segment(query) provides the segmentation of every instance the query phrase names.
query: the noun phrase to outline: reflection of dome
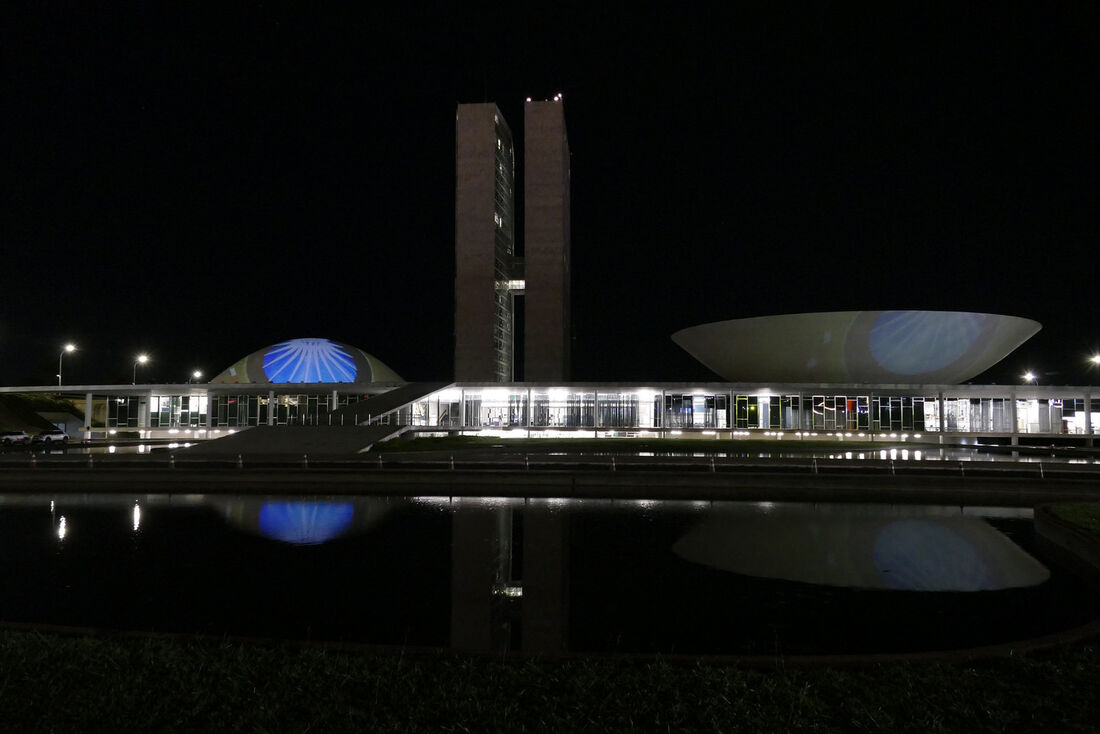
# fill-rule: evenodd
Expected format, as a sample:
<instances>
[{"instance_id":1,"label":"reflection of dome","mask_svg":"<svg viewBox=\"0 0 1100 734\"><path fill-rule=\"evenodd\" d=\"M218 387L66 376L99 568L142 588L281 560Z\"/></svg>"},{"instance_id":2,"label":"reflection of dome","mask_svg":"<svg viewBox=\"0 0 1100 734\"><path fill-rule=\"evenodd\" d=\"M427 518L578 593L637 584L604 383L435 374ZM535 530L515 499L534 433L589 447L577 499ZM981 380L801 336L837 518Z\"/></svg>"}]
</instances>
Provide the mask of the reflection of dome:
<instances>
[{"instance_id":1,"label":"reflection of dome","mask_svg":"<svg viewBox=\"0 0 1100 734\"><path fill-rule=\"evenodd\" d=\"M916 383L950 384L963 382L993 366L1041 329L1041 325L1029 319L985 313L930 311L849 311L782 315L707 323L673 333L672 339L702 363L727 380L751 382Z\"/></svg>"},{"instance_id":2,"label":"reflection of dome","mask_svg":"<svg viewBox=\"0 0 1100 734\"><path fill-rule=\"evenodd\" d=\"M262 384L307 383L336 383L403 382L400 376L374 356L349 345L321 338L301 338L280 343L257 351L242 359L214 378L210 383L258 383Z\"/></svg>"},{"instance_id":3,"label":"reflection of dome","mask_svg":"<svg viewBox=\"0 0 1100 734\"><path fill-rule=\"evenodd\" d=\"M363 497L331 497L327 498L305 497L266 498L261 497L219 497L206 500L219 510L229 522L240 529L282 542L298 545L315 545L363 532L374 525L391 510L395 502L385 498Z\"/></svg>"},{"instance_id":4,"label":"reflection of dome","mask_svg":"<svg viewBox=\"0 0 1100 734\"><path fill-rule=\"evenodd\" d=\"M672 547L674 553L685 560L724 571L751 576L839 587L925 591L978 591L1035 586L1049 579L1049 571L1008 537L981 518L960 515L954 509L918 506L777 504L766 509L754 505L734 503L719 510L713 509Z\"/></svg>"},{"instance_id":5,"label":"reflection of dome","mask_svg":"<svg viewBox=\"0 0 1100 734\"><path fill-rule=\"evenodd\" d=\"M978 549L954 528L940 522L921 519L895 520L881 529L874 541L872 554L875 567L882 575L887 587L897 589L922 590L987 590L996 588L993 574Z\"/></svg>"},{"instance_id":6,"label":"reflection of dome","mask_svg":"<svg viewBox=\"0 0 1100 734\"><path fill-rule=\"evenodd\" d=\"M314 545L323 543L334 538L344 532L350 526L354 512L353 505L349 502L273 502L264 504L260 509L258 526L262 534L273 539L298 545Z\"/></svg>"}]
</instances>

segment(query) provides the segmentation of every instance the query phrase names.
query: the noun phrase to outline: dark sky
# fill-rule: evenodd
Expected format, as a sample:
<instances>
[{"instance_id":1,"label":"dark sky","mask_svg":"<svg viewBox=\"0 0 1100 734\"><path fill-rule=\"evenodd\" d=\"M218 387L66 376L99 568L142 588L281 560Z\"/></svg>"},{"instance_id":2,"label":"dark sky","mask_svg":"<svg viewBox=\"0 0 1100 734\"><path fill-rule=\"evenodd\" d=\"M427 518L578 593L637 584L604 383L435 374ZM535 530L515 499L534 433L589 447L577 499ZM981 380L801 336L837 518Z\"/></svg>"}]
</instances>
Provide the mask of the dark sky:
<instances>
[{"instance_id":1,"label":"dark sky","mask_svg":"<svg viewBox=\"0 0 1100 734\"><path fill-rule=\"evenodd\" d=\"M1100 24L1089 3L864 5L733 3L720 12L644 5L548 4L542 12L461 5L447 12L335 11L312 5L144 3L132 7L64 2L7 11L2 27L3 173L0 338L0 384L52 382L61 344L73 339L81 350L64 361L66 382L128 382L136 353L149 352L148 380L181 381L196 367L212 375L253 350L293 337L323 336L361 346L411 380L452 375L454 116L458 102L497 101L522 148L522 100L564 94L572 157L574 371L576 379L715 379L668 339L679 328L708 321L800 311L897 308L975 310L1035 318L1045 329L980 381L1009 382L1030 367L1048 384L1097 383L1084 358L1100 346L1098 218Z\"/></svg>"}]
</instances>

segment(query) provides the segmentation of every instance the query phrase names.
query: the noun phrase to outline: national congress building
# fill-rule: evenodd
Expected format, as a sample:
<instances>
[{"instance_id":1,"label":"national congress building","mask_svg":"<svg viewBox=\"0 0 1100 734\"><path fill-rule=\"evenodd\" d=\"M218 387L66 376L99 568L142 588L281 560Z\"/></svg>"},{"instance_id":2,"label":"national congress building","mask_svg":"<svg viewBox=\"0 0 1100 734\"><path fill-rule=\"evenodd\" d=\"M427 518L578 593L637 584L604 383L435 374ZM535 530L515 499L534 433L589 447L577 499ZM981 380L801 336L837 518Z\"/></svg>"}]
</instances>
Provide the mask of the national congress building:
<instances>
[{"instance_id":1,"label":"national congress building","mask_svg":"<svg viewBox=\"0 0 1100 734\"><path fill-rule=\"evenodd\" d=\"M570 154L561 95L546 101L527 101L524 110L522 241L516 240L516 156L511 129L496 104L461 104L456 114L454 378L450 381L412 385L367 351L328 339L294 339L251 353L204 385L79 385L0 388L7 392L59 391L83 399L85 435L135 431L143 437L215 438L256 425L384 424L398 431L534 436L704 435L726 440L746 435L854 439L867 437L939 442L981 439L1048 442L1054 439L1091 445L1100 428L1100 402L1090 386L962 384L997 363L1042 327L1032 320L994 314L927 311L857 311L786 315L689 326L670 336L721 379L713 382L581 383L570 381ZM523 351L515 353L521 328Z\"/></svg>"}]
</instances>

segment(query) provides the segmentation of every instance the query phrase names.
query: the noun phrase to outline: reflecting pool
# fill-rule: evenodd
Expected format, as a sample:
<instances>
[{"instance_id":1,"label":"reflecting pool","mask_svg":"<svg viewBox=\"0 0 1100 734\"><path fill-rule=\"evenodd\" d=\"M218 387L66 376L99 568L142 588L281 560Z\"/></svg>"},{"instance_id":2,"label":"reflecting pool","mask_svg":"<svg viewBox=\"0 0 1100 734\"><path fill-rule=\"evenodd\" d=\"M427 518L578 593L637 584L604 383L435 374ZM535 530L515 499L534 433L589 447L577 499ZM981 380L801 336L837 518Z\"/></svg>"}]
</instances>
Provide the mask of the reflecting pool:
<instances>
[{"instance_id":1,"label":"reflecting pool","mask_svg":"<svg viewBox=\"0 0 1100 734\"><path fill-rule=\"evenodd\" d=\"M886 505L411 497L284 497L128 494L112 495L0 495L0 617L6 621L146 631L348 641L382 645L489 650L778 655L804 653L899 652L980 645L1045 634L1090 620L1097 614L1097 601L1036 550L1030 509Z\"/></svg>"}]
</instances>

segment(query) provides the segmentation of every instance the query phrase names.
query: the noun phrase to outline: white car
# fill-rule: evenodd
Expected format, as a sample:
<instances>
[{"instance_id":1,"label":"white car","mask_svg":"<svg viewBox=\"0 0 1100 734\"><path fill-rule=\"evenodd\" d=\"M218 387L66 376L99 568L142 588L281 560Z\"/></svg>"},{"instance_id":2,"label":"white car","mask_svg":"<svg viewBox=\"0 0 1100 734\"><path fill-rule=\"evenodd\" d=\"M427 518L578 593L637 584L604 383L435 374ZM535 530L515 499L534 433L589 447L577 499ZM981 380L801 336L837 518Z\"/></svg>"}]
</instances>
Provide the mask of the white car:
<instances>
[{"instance_id":1,"label":"white car","mask_svg":"<svg viewBox=\"0 0 1100 734\"><path fill-rule=\"evenodd\" d=\"M34 436L31 440L32 444L42 443L46 445L57 442L64 443L68 442L69 436L63 429L56 428L45 430Z\"/></svg>"},{"instance_id":2,"label":"white car","mask_svg":"<svg viewBox=\"0 0 1100 734\"><path fill-rule=\"evenodd\" d=\"M25 444L31 441L30 437L25 431L19 430L21 431L10 431L0 432L0 445L8 446L18 444Z\"/></svg>"}]
</instances>

